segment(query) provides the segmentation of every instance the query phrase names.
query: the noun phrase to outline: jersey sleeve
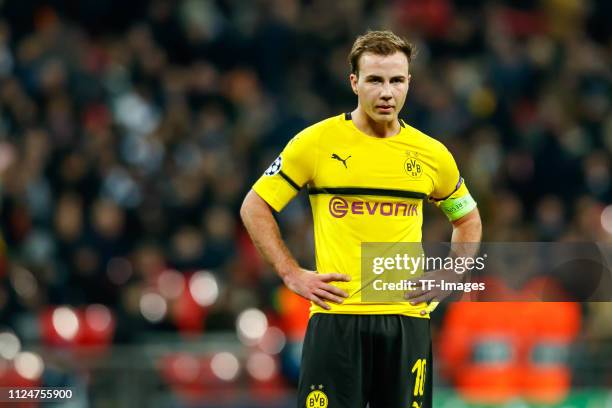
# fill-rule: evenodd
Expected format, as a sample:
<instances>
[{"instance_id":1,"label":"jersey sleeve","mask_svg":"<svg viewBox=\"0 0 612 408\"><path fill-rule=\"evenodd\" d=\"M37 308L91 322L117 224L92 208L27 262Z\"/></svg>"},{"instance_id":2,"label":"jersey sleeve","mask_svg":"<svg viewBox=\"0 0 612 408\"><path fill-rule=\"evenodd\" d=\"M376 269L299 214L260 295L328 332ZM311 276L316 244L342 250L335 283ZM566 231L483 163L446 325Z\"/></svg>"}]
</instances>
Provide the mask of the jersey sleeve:
<instances>
[{"instance_id":1,"label":"jersey sleeve","mask_svg":"<svg viewBox=\"0 0 612 408\"><path fill-rule=\"evenodd\" d=\"M450 221L454 221L464 216L477 207L477 203L472 197L463 179L460 175L455 161L450 152L443 146L439 163L439 167L433 193L430 198L438 208L440 208Z\"/></svg>"},{"instance_id":2,"label":"jersey sleeve","mask_svg":"<svg viewBox=\"0 0 612 408\"><path fill-rule=\"evenodd\" d=\"M438 168L434 180L433 190L430 196L430 199L435 202L442 201L448 198L458 190L463 183L455 161L452 155L446 147L442 146L438 158Z\"/></svg>"},{"instance_id":3,"label":"jersey sleeve","mask_svg":"<svg viewBox=\"0 0 612 408\"><path fill-rule=\"evenodd\" d=\"M317 149L317 136L315 132L306 129L294 137L286 146L281 153L253 186L253 190L273 208L277 211L281 211L298 193L303 186L313 179L316 167Z\"/></svg>"}]
</instances>

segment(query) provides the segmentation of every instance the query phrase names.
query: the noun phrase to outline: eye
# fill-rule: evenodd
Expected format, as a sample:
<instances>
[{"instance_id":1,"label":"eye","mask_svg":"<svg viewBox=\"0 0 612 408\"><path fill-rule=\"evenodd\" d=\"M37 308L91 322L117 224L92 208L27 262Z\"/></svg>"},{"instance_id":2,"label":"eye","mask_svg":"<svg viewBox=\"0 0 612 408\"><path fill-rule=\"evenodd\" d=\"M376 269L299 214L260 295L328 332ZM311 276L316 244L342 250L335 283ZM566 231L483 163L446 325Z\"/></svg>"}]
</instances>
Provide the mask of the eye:
<instances>
[{"instance_id":1,"label":"eye","mask_svg":"<svg viewBox=\"0 0 612 408\"><path fill-rule=\"evenodd\" d=\"M396 83L401 83L405 82L405 79L400 77L401 78L393 78L391 82Z\"/></svg>"}]
</instances>

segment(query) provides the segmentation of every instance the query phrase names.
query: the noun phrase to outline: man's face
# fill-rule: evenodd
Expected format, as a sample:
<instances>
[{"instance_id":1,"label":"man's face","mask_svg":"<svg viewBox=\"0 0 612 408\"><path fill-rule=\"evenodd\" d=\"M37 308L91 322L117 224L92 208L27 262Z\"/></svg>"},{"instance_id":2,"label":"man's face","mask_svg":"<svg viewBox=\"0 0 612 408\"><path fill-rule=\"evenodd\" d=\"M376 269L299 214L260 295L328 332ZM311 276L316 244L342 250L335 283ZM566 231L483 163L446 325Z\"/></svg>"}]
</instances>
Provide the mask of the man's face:
<instances>
[{"instance_id":1,"label":"man's face","mask_svg":"<svg viewBox=\"0 0 612 408\"><path fill-rule=\"evenodd\" d=\"M410 80L408 59L404 53L399 52L386 56L366 52L360 56L358 75L351 73L350 78L353 91L358 95L359 105L370 118L376 122L383 123L395 121L405 101Z\"/></svg>"}]
</instances>

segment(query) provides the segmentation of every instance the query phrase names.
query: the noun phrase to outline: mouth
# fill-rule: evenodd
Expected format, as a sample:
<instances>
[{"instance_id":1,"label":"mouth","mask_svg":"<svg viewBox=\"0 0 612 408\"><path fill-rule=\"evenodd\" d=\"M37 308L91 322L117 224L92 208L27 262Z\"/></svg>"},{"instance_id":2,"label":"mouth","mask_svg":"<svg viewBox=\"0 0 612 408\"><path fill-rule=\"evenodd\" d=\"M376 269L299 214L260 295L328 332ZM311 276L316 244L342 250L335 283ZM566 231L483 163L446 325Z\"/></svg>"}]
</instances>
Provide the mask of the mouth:
<instances>
[{"instance_id":1,"label":"mouth","mask_svg":"<svg viewBox=\"0 0 612 408\"><path fill-rule=\"evenodd\" d=\"M393 111L394 107L391 105L377 105L376 108L379 112L384 113L390 113Z\"/></svg>"}]
</instances>

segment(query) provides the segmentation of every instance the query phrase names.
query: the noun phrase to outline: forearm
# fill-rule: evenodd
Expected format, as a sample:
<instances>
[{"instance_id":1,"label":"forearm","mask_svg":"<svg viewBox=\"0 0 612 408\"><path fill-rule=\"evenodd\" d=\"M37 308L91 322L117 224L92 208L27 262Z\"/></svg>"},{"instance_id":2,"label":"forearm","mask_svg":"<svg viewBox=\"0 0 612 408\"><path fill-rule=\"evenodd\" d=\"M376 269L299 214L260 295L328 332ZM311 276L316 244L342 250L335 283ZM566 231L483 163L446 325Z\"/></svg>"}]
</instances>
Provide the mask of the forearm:
<instances>
[{"instance_id":1,"label":"forearm","mask_svg":"<svg viewBox=\"0 0 612 408\"><path fill-rule=\"evenodd\" d=\"M270 264L283 280L286 276L299 268L298 264L283 241L276 221L268 204L252 190L247 195L242 205L240 213L244 224L255 246L264 259Z\"/></svg>"}]
</instances>

